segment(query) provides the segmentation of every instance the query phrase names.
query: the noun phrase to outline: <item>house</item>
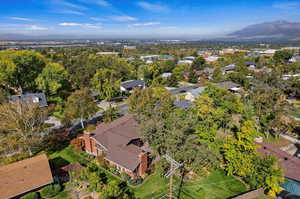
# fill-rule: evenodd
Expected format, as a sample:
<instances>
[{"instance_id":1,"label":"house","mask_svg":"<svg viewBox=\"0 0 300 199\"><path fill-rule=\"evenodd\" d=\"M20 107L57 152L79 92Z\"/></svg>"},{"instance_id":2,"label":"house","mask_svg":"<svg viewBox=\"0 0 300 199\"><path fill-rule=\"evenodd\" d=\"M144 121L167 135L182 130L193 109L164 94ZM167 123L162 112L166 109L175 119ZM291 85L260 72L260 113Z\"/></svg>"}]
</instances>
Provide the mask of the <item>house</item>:
<instances>
[{"instance_id":1,"label":"house","mask_svg":"<svg viewBox=\"0 0 300 199\"><path fill-rule=\"evenodd\" d=\"M286 74L282 76L283 81L284 80L288 80L289 78L298 77L299 77L300 80L300 73L296 74Z\"/></svg>"},{"instance_id":2,"label":"house","mask_svg":"<svg viewBox=\"0 0 300 199\"><path fill-rule=\"evenodd\" d=\"M123 45L125 46L123 48L127 50L136 50L136 46Z\"/></svg>"},{"instance_id":3,"label":"house","mask_svg":"<svg viewBox=\"0 0 300 199\"><path fill-rule=\"evenodd\" d=\"M137 88L145 88L145 81L143 80L127 80L129 81L122 82L120 86L121 93L122 92L130 92L134 89Z\"/></svg>"},{"instance_id":4,"label":"house","mask_svg":"<svg viewBox=\"0 0 300 199\"><path fill-rule=\"evenodd\" d=\"M180 60L177 62L178 65L182 64L186 64L190 65L194 62L191 60Z\"/></svg>"},{"instance_id":5,"label":"house","mask_svg":"<svg viewBox=\"0 0 300 199\"><path fill-rule=\"evenodd\" d=\"M286 191L300 195L300 159L287 153L287 152L283 151L278 148L266 143L262 142L257 142L256 140L256 144L257 144L261 147L256 150L260 153L260 154L264 156L272 154L276 156L279 160L279 161L278 165L283 169L284 175L287 179L287 182L282 185L281 185Z\"/></svg>"},{"instance_id":6,"label":"house","mask_svg":"<svg viewBox=\"0 0 300 199\"><path fill-rule=\"evenodd\" d=\"M274 56L274 55L277 50L273 49L267 49L269 50L261 51L260 54L267 57L271 57Z\"/></svg>"},{"instance_id":7,"label":"house","mask_svg":"<svg viewBox=\"0 0 300 199\"><path fill-rule=\"evenodd\" d=\"M143 143L137 121L135 120L134 115L129 114L118 119L110 123L103 123L97 126L95 131L89 132L84 132L82 139L84 140L85 146L85 151L90 154L103 158L106 164L112 165L116 167L120 172L124 172L133 178L137 178L144 175L149 168L151 160L150 153L151 155L151 149L149 148L147 143Z\"/></svg>"},{"instance_id":8,"label":"house","mask_svg":"<svg viewBox=\"0 0 300 199\"><path fill-rule=\"evenodd\" d=\"M229 73L234 71L234 70L236 66L235 64L231 64L229 65L228 65L222 68L223 74Z\"/></svg>"},{"instance_id":9,"label":"house","mask_svg":"<svg viewBox=\"0 0 300 199\"><path fill-rule=\"evenodd\" d=\"M43 93L26 93L28 94L17 95L13 95L11 98L10 102L14 102L18 100L21 100L23 102L35 104L39 104L39 106L40 108L48 106L45 94Z\"/></svg>"},{"instance_id":10,"label":"house","mask_svg":"<svg viewBox=\"0 0 300 199\"><path fill-rule=\"evenodd\" d=\"M188 57L184 57L183 60L188 60L192 61L196 58L193 56L186 56Z\"/></svg>"},{"instance_id":11,"label":"house","mask_svg":"<svg viewBox=\"0 0 300 199\"><path fill-rule=\"evenodd\" d=\"M145 56L139 56L141 57L139 58L145 62L149 62L149 63L159 59L159 55L147 55Z\"/></svg>"},{"instance_id":12,"label":"house","mask_svg":"<svg viewBox=\"0 0 300 199\"><path fill-rule=\"evenodd\" d=\"M0 167L0 198L6 199L19 197L31 191L34 191L43 187L49 184L53 183L53 179L50 167L47 156L45 154L39 155L34 157L23 160L7 165Z\"/></svg>"},{"instance_id":13,"label":"house","mask_svg":"<svg viewBox=\"0 0 300 199\"><path fill-rule=\"evenodd\" d=\"M300 62L300 56L293 56L293 57L289 59L290 64L291 63Z\"/></svg>"},{"instance_id":14,"label":"house","mask_svg":"<svg viewBox=\"0 0 300 199\"><path fill-rule=\"evenodd\" d=\"M195 101L198 96L204 91L206 87L198 87L198 88L190 90L191 91L188 91L185 97L185 99L191 101L191 102Z\"/></svg>"},{"instance_id":15,"label":"house","mask_svg":"<svg viewBox=\"0 0 300 199\"><path fill-rule=\"evenodd\" d=\"M188 108L193 106L193 105L189 100L177 98L176 100L175 98L174 104L173 102L174 106L175 106L180 109L184 110Z\"/></svg>"},{"instance_id":16,"label":"house","mask_svg":"<svg viewBox=\"0 0 300 199\"><path fill-rule=\"evenodd\" d=\"M198 88L200 86L192 85L194 86L189 86L178 88L172 89L168 91L172 94L170 95L177 95L184 94L191 90Z\"/></svg>"},{"instance_id":17,"label":"house","mask_svg":"<svg viewBox=\"0 0 300 199\"><path fill-rule=\"evenodd\" d=\"M164 73L160 75L162 76L160 77L164 78L168 78L172 76L172 73Z\"/></svg>"},{"instance_id":18,"label":"house","mask_svg":"<svg viewBox=\"0 0 300 199\"><path fill-rule=\"evenodd\" d=\"M231 81L225 81L223 82L215 83L215 85L228 90L232 92L239 92L241 88L240 89L240 85L235 83Z\"/></svg>"},{"instance_id":19,"label":"house","mask_svg":"<svg viewBox=\"0 0 300 199\"><path fill-rule=\"evenodd\" d=\"M256 66L255 62L247 62L245 63L246 67L252 68L256 68Z\"/></svg>"},{"instance_id":20,"label":"house","mask_svg":"<svg viewBox=\"0 0 300 199\"><path fill-rule=\"evenodd\" d=\"M214 63L220 58L217 56L209 56L204 58L206 59L204 60L209 64Z\"/></svg>"}]
</instances>

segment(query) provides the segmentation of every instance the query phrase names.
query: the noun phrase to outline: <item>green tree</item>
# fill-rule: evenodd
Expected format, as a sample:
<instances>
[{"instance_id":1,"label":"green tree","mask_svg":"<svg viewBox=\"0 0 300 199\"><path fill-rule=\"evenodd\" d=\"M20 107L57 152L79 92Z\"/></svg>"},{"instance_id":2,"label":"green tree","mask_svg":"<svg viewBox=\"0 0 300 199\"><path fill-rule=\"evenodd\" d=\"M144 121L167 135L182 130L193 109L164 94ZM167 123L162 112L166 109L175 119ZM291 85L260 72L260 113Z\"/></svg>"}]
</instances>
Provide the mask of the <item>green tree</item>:
<instances>
[{"instance_id":1,"label":"green tree","mask_svg":"<svg viewBox=\"0 0 300 199\"><path fill-rule=\"evenodd\" d=\"M55 63L48 63L42 71L42 73L40 73L35 81L37 85L37 88L41 90L47 95L56 95L60 89L61 89L67 86L67 82L68 74L64 67L59 64Z\"/></svg>"},{"instance_id":2,"label":"green tree","mask_svg":"<svg viewBox=\"0 0 300 199\"><path fill-rule=\"evenodd\" d=\"M202 70L206 67L205 63L205 59L201 56L197 57L196 57L193 62L192 65L192 69L198 70Z\"/></svg>"},{"instance_id":3,"label":"green tree","mask_svg":"<svg viewBox=\"0 0 300 199\"><path fill-rule=\"evenodd\" d=\"M8 87L18 89L19 92L22 93L23 89L29 90L33 90L35 87L35 80L41 71L42 71L46 64L45 58L41 54L31 51L23 50L21 51L4 51L0 53L0 82Z\"/></svg>"},{"instance_id":4,"label":"green tree","mask_svg":"<svg viewBox=\"0 0 300 199\"><path fill-rule=\"evenodd\" d=\"M215 69L212 76L212 81L215 82L220 82L224 80L225 79L223 74L222 73L222 69L219 67L215 68Z\"/></svg>"},{"instance_id":5,"label":"green tree","mask_svg":"<svg viewBox=\"0 0 300 199\"><path fill-rule=\"evenodd\" d=\"M90 93L89 89L85 88L73 92L70 96L69 96L66 104L65 113L65 118L69 120L75 119L79 118L81 123L82 128L84 128L84 125L83 120L88 118L89 117L93 114L97 112L98 108L95 103L93 98Z\"/></svg>"},{"instance_id":6,"label":"green tree","mask_svg":"<svg viewBox=\"0 0 300 199\"><path fill-rule=\"evenodd\" d=\"M275 64L282 64L287 63L289 59L293 56L293 53L287 50L283 50L279 51L276 51L273 57L273 59L275 62Z\"/></svg>"},{"instance_id":7,"label":"green tree","mask_svg":"<svg viewBox=\"0 0 300 199\"><path fill-rule=\"evenodd\" d=\"M114 97L118 95L119 91L120 83L120 78L119 80L115 71L111 69L98 69L95 74L91 81L91 83L94 89L99 92L100 96L101 99L110 100Z\"/></svg>"}]
</instances>

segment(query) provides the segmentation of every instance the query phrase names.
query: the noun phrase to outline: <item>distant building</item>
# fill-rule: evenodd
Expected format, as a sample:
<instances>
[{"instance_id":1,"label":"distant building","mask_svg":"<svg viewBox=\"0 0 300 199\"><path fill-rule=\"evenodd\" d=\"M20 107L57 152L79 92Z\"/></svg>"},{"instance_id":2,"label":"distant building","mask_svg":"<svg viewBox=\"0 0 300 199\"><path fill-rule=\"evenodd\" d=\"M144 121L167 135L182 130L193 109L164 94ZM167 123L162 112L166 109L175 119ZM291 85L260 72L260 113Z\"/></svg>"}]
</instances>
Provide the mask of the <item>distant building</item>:
<instances>
[{"instance_id":1,"label":"distant building","mask_svg":"<svg viewBox=\"0 0 300 199\"><path fill-rule=\"evenodd\" d=\"M130 92L134 89L137 88L145 88L146 84L145 86L145 81L143 80L127 80L129 81L122 82L120 86L120 91L123 92Z\"/></svg>"},{"instance_id":2,"label":"distant building","mask_svg":"<svg viewBox=\"0 0 300 199\"><path fill-rule=\"evenodd\" d=\"M293 56L293 57L289 59L290 64L291 63L300 62L300 56Z\"/></svg>"},{"instance_id":3,"label":"distant building","mask_svg":"<svg viewBox=\"0 0 300 199\"><path fill-rule=\"evenodd\" d=\"M282 76L283 81L284 80L288 80L289 78L298 77L299 77L300 80L300 73L296 74L286 74Z\"/></svg>"},{"instance_id":4,"label":"distant building","mask_svg":"<svg viewBox=\"0 0 300 199\"><path fill-rule=\"evenodd\" d=\"M7 165L0 167L0 198L3 199L17 198L27 193L41 188L49 184L53 183L53 179L52 174L48 160L47 155L43 154Z\"/></svg>"},{"instance_id":5,"label":"distant building","mask_svg":"<svg viewBox=\"0 0 300 199\"><path fill-rule=\"evenodd\" d=\"M183 60L188 60L192 61L197 57L191 56L186 56L188 57L184 57Z\"/></svg>"},{"instance_id":6,"label":"distant building","mask_svg":"<svg viewBox=\"0 0 300 199\"><path fill-rule=\"evenodd\" d=\"M194 62L191 60L180 60L177 62L178 65L182 64L186 64L190 65Z\"/></svg>"},{"instance_id":7,"label":"distant building","mask_svg":"<svg viewBox=\"0 0 300 199\"><path fill-rule=\"evenodd\" d=\"M203 93L206 87L200 87L195 89L189 90L186 94L185 99L191 101L191 102L195 101L198 96L201 95L202 91Z\"/></svg>"},{"instance_id":8,"label":"distant building","mask_svg":"<svg viewBox=\"0 0 300 199\"><path fill-rule=\"evenodd\" d=\"M131 50L136 50L136 46L132 46L124 45L124 49Z\"/></svg>"},{"instance_id":9,"label":"distant building","mask_svg":"<svg viewBox=\"0 0 300 199\"><path fill-rule=\"evenodd\" d=\"M217 56L209 56L205 58L205 61L208 63L214 63L220 58Z\"/></svg>"},{"instance_id":10,"label":"distant building","mask_svg":"<svg viewBox=\"0 0 300 199\"><path fill-rule=\"evenodd\" d=\"M97 52L96 55L119 55L119 52Z\"/></svg>"},{"instance_id":11,"label":"distant building","mask_svg":"<svg viewBox=\"0 0 300 199\"><path fill-rule=\"evenodd\" d=\"M11 98L10 102L14 102L20 100L22 102L34 104L39 104L39 106L40 108L48 106L45 94L43 93L26 93L28 94L17 95L13 95Z\"/></svg>"},{"instance_id":12,"label":"distant building","mask_svg":"<svg viewBox=\"0 0 300 199\"><path fill-rule=\"evenodd\" d=\"M277 50L273 49L267 49L269 50L261 51L260 54L264 56L271 57L275 55L273 54L275 54Z\"/></svg>"},{"instance_id":13,"label":"distant building","mask_svg":"<svg viewBox=\"0 0 300 199\"><path fill-rule=\"evenodd\" d=\"M256 68L256 66L255 62L247 62L245 63L246 67L255 68Z\"/></svg>"}]
</instances>

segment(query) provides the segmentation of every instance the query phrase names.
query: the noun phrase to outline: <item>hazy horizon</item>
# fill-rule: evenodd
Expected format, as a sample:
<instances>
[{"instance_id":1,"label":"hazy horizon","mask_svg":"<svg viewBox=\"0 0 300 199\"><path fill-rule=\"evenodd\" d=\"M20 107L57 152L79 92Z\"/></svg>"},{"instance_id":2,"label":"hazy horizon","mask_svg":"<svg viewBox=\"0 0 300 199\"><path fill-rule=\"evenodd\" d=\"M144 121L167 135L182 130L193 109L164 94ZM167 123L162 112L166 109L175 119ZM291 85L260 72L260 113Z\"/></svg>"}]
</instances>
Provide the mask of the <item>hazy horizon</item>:
<instances>
[{"instance_id":1,"label":"hazy horizon","mask_svg":"<svg viewBox=\"0 0 300 199\"><path fill-rule=\"evenodd\" d=\"M1 30L0 34L12 37L55 39L56 37L62 39L74 38L99 39L206 39L210 39L223 36L227 34L253 24L279 20L296 21L300 21L300 1L282 1L268 0L262 1L258 0L246 1L219 0L203 1L189 0L185 1L175 0L156 1L144 0L45 0L12 0L3 2L0 6L1 11L0 16L0 26Z\"/></svg>"}]
</instances>

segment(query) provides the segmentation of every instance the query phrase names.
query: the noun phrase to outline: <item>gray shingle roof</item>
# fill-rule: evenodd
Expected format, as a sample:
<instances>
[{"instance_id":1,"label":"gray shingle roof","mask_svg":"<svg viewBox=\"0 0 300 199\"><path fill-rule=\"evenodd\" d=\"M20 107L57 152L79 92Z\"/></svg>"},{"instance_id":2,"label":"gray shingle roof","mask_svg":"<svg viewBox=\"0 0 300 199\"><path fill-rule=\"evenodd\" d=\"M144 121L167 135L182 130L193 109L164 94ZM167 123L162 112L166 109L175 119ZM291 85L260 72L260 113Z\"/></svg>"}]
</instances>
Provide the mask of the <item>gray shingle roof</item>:
<instances>
[{"instance_id":1,"label":"gray shingle roof","mask_svg":"<svg viewBox=\"0 0 300 199\"><path fill-rule=\"evenodd\" d=\"M183 99L176 99L173 104L178 108L181 109L186 109L193 106L192 102L191 104L190 101Z\"/></svg>"},{"instance_id":2,"label":"gray shingle roof","mask_svg":"<svg viewBox=\"0 0 300 199\"><path fill-rule=\"evenodd\" d=\"M222 68L223 71L228 71L232 70L237 66L235 64L231 64Z\"/></svg>"},{"instance_id":3,"label":"gray shingle roof","mask_svg":"<svg viewBox=\"0 0 300 199\"><path fill-rule=\"evenodd\" d=\"M43 93L28 93L26 94L18 95L14 95L11 97L11 101L14 102L18 100L20 100L24 102L31 103L39 103L39 108L48 106L45 94Z\"/></svg>"},{"instance_id":4,"label":"gray shingle roof","mask_svg":"<svg viewBox=\"0 0 300 199\"><path fill-rule=\"evenodd\" d=\"M124 82L123 83L122 81L121 86L126 89L130 89L140 87L144 87L145 83L145 81L143 80L129 80Z\"/></svg>"},{"instance_id":5,"label":"gray shingle roof","mask_svg":"<svg viewBox=\"0 0 300 199\"><path fill-rule=\"evenodd\" d=\"M186 87L178 88L170 90L171 95L175 95L185 93L191 90L198 88L198 86L188 86Z\"/></svg>"}]
</instances>

